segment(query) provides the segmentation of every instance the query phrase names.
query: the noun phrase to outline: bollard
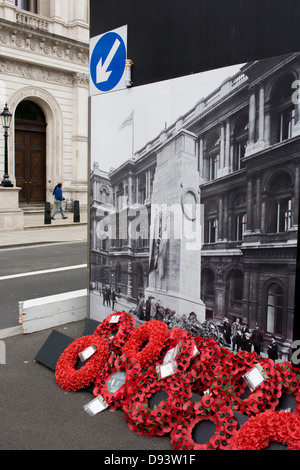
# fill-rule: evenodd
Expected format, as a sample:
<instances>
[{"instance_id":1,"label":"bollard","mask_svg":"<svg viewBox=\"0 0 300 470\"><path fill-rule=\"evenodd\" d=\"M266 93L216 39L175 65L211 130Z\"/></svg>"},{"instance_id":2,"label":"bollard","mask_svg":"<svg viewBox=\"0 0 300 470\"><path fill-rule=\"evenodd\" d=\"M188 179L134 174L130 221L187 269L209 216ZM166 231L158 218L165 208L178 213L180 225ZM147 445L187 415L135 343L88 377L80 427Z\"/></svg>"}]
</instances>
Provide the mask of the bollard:
<instances>
[{"instance_id":1,"label":"bollard","mask_svg":"<svg viewBox=\"0 0 300 470\"><path fill-rule=\"evenodd\" d=\"M51 224L51 209L50 202L46 202L45 205L44 223L45 224Z\"/></svg>"},{"instance_id":2,"label":"bollard","mask_svg":"<svg viewBox=\"0 0 300 470\"><path fill-rule=\"evenodd\" d=\"M80 222L80 215L79 202L78 200L74 200L73 213L73 222Z\"/></svg>"}]
</instances>

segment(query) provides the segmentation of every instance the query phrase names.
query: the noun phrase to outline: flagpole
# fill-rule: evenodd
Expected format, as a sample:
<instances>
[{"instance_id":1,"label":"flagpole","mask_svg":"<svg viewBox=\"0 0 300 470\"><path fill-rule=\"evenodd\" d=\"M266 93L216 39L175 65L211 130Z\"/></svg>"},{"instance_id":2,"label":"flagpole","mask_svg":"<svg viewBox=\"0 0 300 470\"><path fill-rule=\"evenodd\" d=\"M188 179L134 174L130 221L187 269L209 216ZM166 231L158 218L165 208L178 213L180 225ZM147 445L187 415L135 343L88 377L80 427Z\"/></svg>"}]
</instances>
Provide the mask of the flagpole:
<instances>
[{"instance_id":1,"label":"flagpole","mask_svg":"<svg viewBox=\"0 0 300 470\"><path fill-rule=\"evenodd\" d=\"M133 114L133 118L132 133L132 158L134 161L134 116Z\"/></svg>"},{"instance_id":2,"label":"flagpole","mask_svg":"<svg viewBox=\"0 0 300 470\"><path fill-rule=\"evenodd\" d=\"M131 113L119 127L119 129L122 129L127 126L131 126L132 128L132 151L131 158L134 159L134 109Z\"/></svg>"}]
</instances>

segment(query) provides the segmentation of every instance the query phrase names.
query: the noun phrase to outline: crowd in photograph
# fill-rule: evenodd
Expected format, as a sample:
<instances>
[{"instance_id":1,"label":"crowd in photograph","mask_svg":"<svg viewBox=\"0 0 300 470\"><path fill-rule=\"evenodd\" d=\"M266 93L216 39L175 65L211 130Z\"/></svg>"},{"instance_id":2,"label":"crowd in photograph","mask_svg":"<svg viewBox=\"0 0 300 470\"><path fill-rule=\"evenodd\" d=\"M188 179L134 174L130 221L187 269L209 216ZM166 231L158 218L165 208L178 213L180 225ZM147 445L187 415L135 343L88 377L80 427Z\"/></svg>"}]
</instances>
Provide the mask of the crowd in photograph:
<instances>
[{"instance_id":1,"label":"crowd in photograph","mask_svg":"<svg viewBox=\"0 0 300 470\"><path fill-rule=\"evenodd\" d=\"M195 313L191 312L187 315L179 315L171 309L166 308L161 305L160 300L151 295L146 297L142 292L137 298L136 303L128 307L129 312L135 315L140 321L160 320L165 322L169 328L180 327L190 331L194 336L209 337L214 339L224 346L228 347L234 352L241 350L249 352L255 351L260 356L264 351L267 356L275 361L279 359L278 346L275 336L271 338L271 342L267 345L267 349L263 349L264 337L256 323L254 329L250 329L246 320L242 321L237 317L231 323L227 317L224 317L223 324L212 319L207 320L202 323L199 322ZM99 284L96 289L102 297L104 306L110 307L112 310L119 309L122 304L122 299L118 299L115 290L108 285L99 286Z\"/></svg>"},{"instance_id":2,"label":"crowd in photograph","mask_svg":"<svg viewBox=\"0 0 300 470\"><path fill-rule=\"evenodd\" d=\"M262 334L259 329L259 326L256 322L255 327L251 332L246 321L242 322L241 323L240 318L236 318L232 325L229 322L228 318L224 317L223 325L222 325L224 337L228 346L232 347L232 351L244 350L250 353L253 349L258 355L261 355L264 338ZM275 361L278 359L278 345L274 336L273 336L270 343L267 348L267 356Z\"/></svg>"}]
</instances>

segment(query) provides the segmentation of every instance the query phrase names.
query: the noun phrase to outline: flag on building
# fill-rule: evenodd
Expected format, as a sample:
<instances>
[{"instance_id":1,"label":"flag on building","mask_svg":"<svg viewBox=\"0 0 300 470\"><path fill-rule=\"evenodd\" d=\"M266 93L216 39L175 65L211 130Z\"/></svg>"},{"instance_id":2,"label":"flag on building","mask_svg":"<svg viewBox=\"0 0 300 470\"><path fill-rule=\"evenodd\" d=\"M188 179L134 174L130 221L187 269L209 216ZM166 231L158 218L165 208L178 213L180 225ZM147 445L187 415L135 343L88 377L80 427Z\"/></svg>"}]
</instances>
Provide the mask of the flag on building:
<instances>
[{"instance_id":1,"label":"flag on building","mask_svg":"<svg viewBox=\"0 0 300 470\"><path fill-rule=\"evenodd\" d=\"M127 126L133 126L134 122L134 109L131 113L124 121L120 126L120 130L121 129Z\"/></svg>"}]
</instances>

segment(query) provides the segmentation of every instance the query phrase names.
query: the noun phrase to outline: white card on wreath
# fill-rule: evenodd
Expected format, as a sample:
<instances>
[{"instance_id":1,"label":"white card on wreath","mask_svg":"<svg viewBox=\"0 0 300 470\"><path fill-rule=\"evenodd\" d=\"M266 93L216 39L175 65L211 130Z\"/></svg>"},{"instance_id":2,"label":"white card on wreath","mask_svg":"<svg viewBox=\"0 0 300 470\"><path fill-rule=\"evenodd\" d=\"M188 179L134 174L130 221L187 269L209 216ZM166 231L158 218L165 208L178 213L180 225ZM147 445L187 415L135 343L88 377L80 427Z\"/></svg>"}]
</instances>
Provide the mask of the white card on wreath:
<instances>
[{"instance_id":1,"label":"white card on wreath","mask_svg":"<svg viewBox=\"0 0 300 470\"><path fill-rule=\"evenodd\" d=\"M260 365L259 363L243 376L248 385L252 392L254 390L262 384L267 377L266 373Z\"/></svg>"},{"instance_id":2,"label":"white card on wreath","mask_svg":"<svg viewBox=\"0 0 300 470\"><path fill-rule=\"evenodd\" d=\"M115 315L111 317L110 322L111 323L118 323L120 318L120 315Z\"/></svg>"},{"instance_id":3,"label":"white card on wreath","mask_svg":"<svg viewBox=\"0 0 300 470\"><path fill-rule=\"evenodd\" d=\"M92 345L88 347L83 351L78 354L79 357L82 362L83 362L90 358L96 351L97 350L96 348L92 343Z\"/></svg>"},{"instance_id":4,"label":"white card on wreath","mask_svg":"<svg viewBox=\"0 0 300 470\"><path fill-rule=\"evenodd\" d=\"M108 404L106 403L101 395L99 395L86 405L84 406L84 410L88 412L91 416L93 416L100 412L104 410L108 407Z\"/></svg>"}]
</instances>

